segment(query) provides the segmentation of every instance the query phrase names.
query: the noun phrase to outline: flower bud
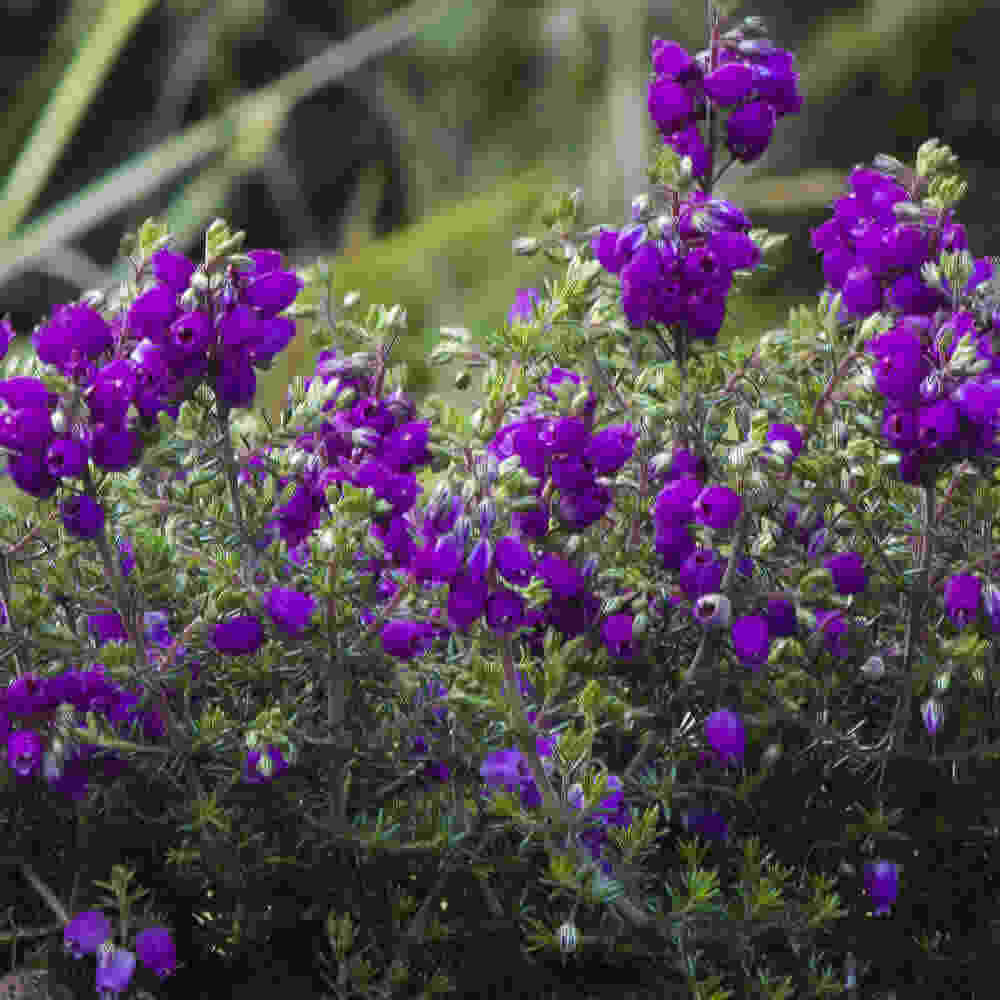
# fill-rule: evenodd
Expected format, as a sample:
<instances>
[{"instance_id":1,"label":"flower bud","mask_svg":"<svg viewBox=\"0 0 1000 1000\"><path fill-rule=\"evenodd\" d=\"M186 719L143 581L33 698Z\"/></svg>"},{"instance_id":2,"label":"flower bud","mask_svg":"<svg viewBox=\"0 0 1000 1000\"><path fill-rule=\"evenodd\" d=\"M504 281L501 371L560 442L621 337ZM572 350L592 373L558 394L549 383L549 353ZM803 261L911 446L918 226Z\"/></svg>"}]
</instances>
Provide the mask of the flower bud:
<instances>
[{"instance_id":1,"label":"flower bud","mask_svg":"<svg viewBox=\"0 0 1000 1000\"><path fill-rule=\"evenodd\" d=\"M578 930L575 924L570 921L567 921L560 925L558 932L560 952L565 956L576 952L578 941Z\"/></svg>"},{"instance_id":2,"label":"flower bud","mask_svg":"<svg viewBox=\"0 0 1000 1000\"><path fill-rule=\"evenodd\" d=\"M934 736L943 723L945 715L944 705L940 700L935 697L931 697L924 702L921 708L921 713L925 727L930 735Z\"/></svg>"}]
</instances>

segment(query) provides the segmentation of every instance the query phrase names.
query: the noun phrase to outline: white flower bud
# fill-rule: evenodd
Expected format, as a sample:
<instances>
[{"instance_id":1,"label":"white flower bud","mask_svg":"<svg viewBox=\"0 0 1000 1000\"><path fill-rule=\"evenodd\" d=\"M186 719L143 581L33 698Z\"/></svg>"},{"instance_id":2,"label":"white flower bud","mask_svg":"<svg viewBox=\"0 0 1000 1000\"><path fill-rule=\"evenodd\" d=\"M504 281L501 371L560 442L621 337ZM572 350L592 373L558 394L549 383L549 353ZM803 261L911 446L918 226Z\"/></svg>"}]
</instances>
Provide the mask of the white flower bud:
<instances>
[{"instance_id":1,"label":"white flower bud","mask_svg":"<svg viewBox=\"0 0 1000 1000\"><path fill-rule=\"evenodd\" d=\"M570 921L565 921L558 929L560 951L564 955L569 955L576 951L578 943L578 930L575 924Z\"/></svg>"},{"instance_id":2,"label":"white flower bud","mask_svg":"<svg viewBox=\"0 0 1000 1000\"><path fill-rule=\"evenodd\" d=\"M731 620L731 600L723 594L707 594L701 596L696 602L694 608L694 616L704 627L723 628L728 628Z\"/></svg>"}]
</instances>

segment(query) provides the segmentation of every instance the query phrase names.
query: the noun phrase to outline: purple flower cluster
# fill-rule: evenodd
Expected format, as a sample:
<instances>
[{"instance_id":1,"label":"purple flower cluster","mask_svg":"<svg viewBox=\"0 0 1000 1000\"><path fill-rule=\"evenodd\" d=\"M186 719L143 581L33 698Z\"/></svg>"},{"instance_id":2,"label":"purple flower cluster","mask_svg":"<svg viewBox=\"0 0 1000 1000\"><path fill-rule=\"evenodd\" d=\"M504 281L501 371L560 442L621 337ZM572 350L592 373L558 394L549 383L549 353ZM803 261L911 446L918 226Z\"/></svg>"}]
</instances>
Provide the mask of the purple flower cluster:
<instances>
[{"instance_id":1,"label":"purple flower cluster","mask_svg":"<svg viewBox=\"0 0 1000 1000\"><path fill-rule=\"evenodd\" d=\"M673 192L672 214L640 221L620 231L602 229L590 245L605 271L620 276L623 308L630 326L637 329L654 323L685 328L690 338L713 342L725 319L726 301L736 271L756 269L761 252L749 235L750 219L731 202L709 197L715 138L709 111L724 119L724 141L733 158L747 163L760 158L771 139L777 118L798 111L802 104L791 54L763 39L747 39L739 28L714 38L711 49L692 58L680 44L655 38L652 48L654 75L648 91L648 110L670 148L692 160L691 176L704 179L705 191L693 191L683 200Z\"/></svg>"},{"instance_id":2,"label":"purple flower cluster","mask_svg":"<svg viewBox=\"0 0 1000 1000\"><path fill-rule=\"evenodd\" d=\"M176 948L169 929L159 926L151 926L139 931L134 938L134 952L114 945L111 923L101 911L89 910L75 915L64 927L64 950L76 959L92 953L97 956L96 985L99 996L122 993L127 989L134 973L137 958L162 980L172 974L176 968Z\"/></svg>"},{"instance_id":3,"label":"purple flower cluster","mask_svg":"<svg viewBox=\"0 0 1000 1000\"><path fill-rule=\"evenodd\" d=\"M699 523L719 533L730 528L742 512L742 499L728 487L707 485L690 471L703 468L688 449L677 449L664 473L667 480L652 506L656 548L666 569L677 571L681 592L671 597L671 604L678 605L686 600L692 603L692 616L706 627L729 627L733 650L741 663L757 672L767 660L772 638L796 635L798 623L794 602L787 598L771 598L762 610L731 619L729 600L719 593L727 562L716 549L698 547L689 532L689 525ZM836 592L845 596L865 591L868 576L861 556L854 551L829 555L822 567L830 571ZM788 536L807 546L807 555L812 558L821 552L827 539L822 514L809 520L808 530L795 526L802 509L795 503L785 505L783 528ZM827 648L839 659L849 654L844 635L848 627L840 610L826 609L817 614L816 631L822 634ZM766 442L783 441L790 446L793 458L802 448L801 433L792 425L775 424L767 432ZM753 576L754 562L745 556L737 567L744 579Z\"/></svg>"},{"instance_id":4,"label":"purple flower cluster","mask_svg":"<svg viewBox=\"0 0 1000 1000\"><path fill-rule=\"evenodd\" d=\"M698 126L706 120L706 105L724 121L724 141L733 158L747 164L760 158L771 139L777 119L800 110L803 101L797 90L798 73L793 70L794 56L763 38L747 39L739 27L714 40L711 48L693 57L676 42L653 39L652 56L654 74L648 93L648 111L666 141L679 155L691 157L694 177L711 176L714 153Z\"/></svg>"},{"instance_id":5,"label":"purple flower cluster","mask_svg":"<svg viewBox=\"0 0 1000 1000\"><path fill-rule=\"evenodd\" d=\"M692 192L684 203L678 203L678 213L670 228L663 227L655 235L649 223L638 222L620 231L603 229L591 242L591 248L605 270L621 277L622 304L627 320L634 329L654 323L669 325L683 324L692 338L713 342L725 319L726 297L732 287L734 271L755 269L760 260L760 250L748 234L751 221L731 202L710 198L700 192Z\"/></svg>"},{"instance_id":6,"label":"purple flower cluster","mask_svg":"<svg viewBox=\"0 0 1000 1000\"><path fill-rule=\"evenodd\" d=\"M922 264L936 260L941 252L968 249L964 226L952 221L953 212L939 213L921 208L914 201L922 187L915 178L909 187L876 169L860 166L853 169L848 178L849 192L834 202L832 218L811 232L812 247L821 253L824 277L830 288L843 293L843 305L848 316L865 318L877 311L926 316L950 304L950 290L945 282L945 291L928 286L921 274ZM986 259L979 263L980 270L966 292L988 275Z\"/></svg>"},{"instance_id":7,"label":"purple flower cluster","mask_svg":"<svg viewBox=\"0 0 1000 1000\"><path fill-rule=\"evenodd\" d=\"M254 272L244 275L231 270L218 290L202 290L192 299L185 296L196 267L183 256L163 248L150 257L153 281L127 308L108 322L95 307L83 303L59 307L31 336L38 358L70 381L68 391L57 395L39 379L21 376L0 381L0 443L9 455L7 469L16 486L33 497L47 499L67 480L83 481L85 494L70 494L61 505L62 520L69 534L86 539L96 537L103 530L104 510L90 493L90 461L99 469L121 472L139 463L143 449L142 430L153 427L160 409L176 418L183 384L207 379L225 407L250 406L256 389L254 366L267 366L295 334L294 320L276 315L292 303L303 281L293 272L282 270L277 251L250 251Z\"/></svg>"},{"instance_id":8,"label":"purple flower cluster","mask_svg":"<svg viewBox=\"0 0 1000 1000\"><path fill-rule=\"evenodd\" d=\"M383 647L390 654L406 660L425 653L435 636L447 636L454 628L465 632L481 621L495 635L510 635L524 627L537 637L550 625L567 637L580 634L593 623L600 603L586 585L586 574L565 556L544 548L552 514L572 531L581 531L598 521L610 507L613 493L596 479L615 475L632 454L637 435L630 425L614 425L595 432L590 427L595 403L587 402L581 416L544 416L537 413L538 401L532 394L515 417L492 438L476 476L476 493L465 510L461 499L443 487L419 513L397 505L383 522L372 525L386 550L386 560L373 560L370 567L379 572L379 596L393 598L405 573L428 589L447 582L448 596L445 608L435 608L437 624L408 620L389 621L382 630ZM500 461L516 454L523 470L537 479L535 508L513 512L510 532L495 539L497 520L491 493ZM553 595L544 608L529 609L517 588L526 586L536 577L542 579ZM613 655L627 655L625 623L616 623L606 643ZM548 376L546 393L555 400L554 387L566 380L580 386L580 376L557 368ZM560 501L551 511L546 489L559 488ZM366 625L375 619L372 611L361 614Z\"/></svg>"},{"instance_id":9,"label":"purple flower cluster","mask_svg":"<svg viewBox=\"0 0 1000 1000\"><path fill-rule=\"evenodd\" d=\"M76 802L85 797L91 767L99 765L107 776L114 777L124 772L124 762L102 752L99 760L88 763L102 748L79 740L73 731L85 725L87 712L93 712L105 718L123 739L127 739L135 726L140 726L145 740L161 740L165 732L162 716L155 710L138 711L135 707L140 698L107 678L103 664L95 663L89 671L72 670L60 675L43 677L33 673L25 673L0 692L0 737L5 743L7 766L23 781L41 775L52 789Z\"/></svg>"}]
</instances>

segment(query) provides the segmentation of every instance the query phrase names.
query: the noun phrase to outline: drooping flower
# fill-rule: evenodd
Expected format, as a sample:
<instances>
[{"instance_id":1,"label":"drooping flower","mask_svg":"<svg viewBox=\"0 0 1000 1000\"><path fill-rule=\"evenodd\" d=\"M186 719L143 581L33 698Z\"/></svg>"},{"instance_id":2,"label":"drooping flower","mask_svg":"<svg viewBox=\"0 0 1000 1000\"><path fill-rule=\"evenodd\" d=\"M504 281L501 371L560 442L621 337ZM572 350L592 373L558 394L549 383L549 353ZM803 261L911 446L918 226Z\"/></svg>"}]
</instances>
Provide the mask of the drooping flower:
<instances>
[{"instance_id":1,"label":"drooping flower","mask_svg":"<svg viewBox=\"0 0 1000 1000\"><path fill-rule=\"evenodd\" d=\"M99 911L90 910L79 913L69 921L64 929L64 946L76 958L95 953L103 942L111 937L111 924L107 917Z\"/></svg>"},{"instance_id":2,"label":"drooping flower","mask_svg":"<svg viewBox=\"0 0 1000 1000\"><path fill-rule=\"evenodd\" d=\"M865 865L864 874L865 886L875 905L875 914L883 914L888 912L891 904L896 900L898 893L898 882L899 866L891 862L880 860Z\"/></svg>"},{"instance_id":3,"label":"drooping flower","mask_svg":"<svg viewBox=\"0 0 1000 1000\"><path fill-rule=\"evenodd\" d=\"M264 637L260 621L256 616L244 615L216 624L213 633L213 641L218 651L232 655L245 655L255 653L263 643Z\"/></svg>"},{"instance_id":4,"label":"drooping flower","mask_svg":"<svg viewBox=\"0 0 1000 1000\"><path fill-rule=\"evenodd\" d=\"M742 720L735 714L725 709L719 709L707 717L704 728L707 741L724 761L742 762L745 749L745 730Z\"/></svg>"},{"instance_id":5,"label":"drooping flower","mask_svg":"<svg viewBox=\"0 0 1000 1000\"><path fill-rule=\"evenodd\" d=\"M176 969L176 951L174 942L168 929L164 927L151 927L139 932L135 938L135 950L140 961L162 979L171 974Z\"/></svg>"}]
</instances>

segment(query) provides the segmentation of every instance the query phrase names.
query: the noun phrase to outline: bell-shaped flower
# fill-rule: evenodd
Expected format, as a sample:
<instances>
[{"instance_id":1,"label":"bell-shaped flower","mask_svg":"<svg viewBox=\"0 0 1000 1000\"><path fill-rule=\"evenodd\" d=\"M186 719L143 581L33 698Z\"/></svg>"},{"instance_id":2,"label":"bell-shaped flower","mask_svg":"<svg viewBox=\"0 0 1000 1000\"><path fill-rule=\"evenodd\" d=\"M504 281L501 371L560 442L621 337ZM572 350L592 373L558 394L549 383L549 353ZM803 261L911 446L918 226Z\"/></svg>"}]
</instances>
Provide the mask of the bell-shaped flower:
<instances>
[{"instance_id":1,"label":"bell-shaped flower","mask_svg":"<svg viewBox=\"0 0 1000 1000\"><path fill-rule=\"evenodd\" d=\"M102 531L105 517L103 507L89 495L83 494L70 497L60 505L60 511L63 524L66 530L75 537L89 539L97 537Z\"/></svg>"},{"instance_id":2,"label":"bell-shaped flower","mask_svg":"<svg viewBox=\"0 0 1000 1000\"><path fill-rule=\"evenodd\" d=\"M731 636L734 648L743 665L756 669L766 662L769 650L769 637L767 619L760 615L744 615L732 622Z\"/></svg>"},{"instance_id":3,"label":"bell-shaped flower","mask_svg":"<svg viewBox=\"0 0 1000 1000\"><path fill-rule=\"evenodd\" d=\"M213 643L220 652L230 655L247 655L256 652L264 642L264 636L260 621L256 616L244 615L216 624L213 632Z\"/></svg>"},{"instance_id":4,"label":"bell-shaped flower","mask_svg":"<svg viewBox=\"0 0 1000 1000\"><path fill-rule=\"evenodd\" d=\"M86 954L94 954L104 942L110 939L112 930L110 921L101 911L90 910L79 913L68 922L64 929L64 947L75 958L79 958Z\"/></svg>"},{"instance_id":5,"label":"bell-shaped flower","mask_svg":"<svg viewBox=\"0 0 1000 1000\"><path fill-rule=\"evenodd\" d=\"M506 580L513 584L524 586L530 582L535 570L535 561L527 547L518 538L511 536L505 536L498 541L495 552L496 565L499 572Z\"/></svg>"},{"instance_id":6,"label":"bell-shaped flower","mask_svg":"<svg viewBox=\"0 0 1000 1000\"><path fill-rule=\"evenodd\" d=\"M707 525L718 531L724 531L737 520L743 508L743 501L735 491L725 486L709 486L702 490L694 501L692 507L695 517L699 523Z\"/></svg>"},{"instance_id":7,"label":"bell-shaped flower","mask_svg":"<svg viewBox=\"0 0 1000 1000\"><path fill-rule=\"evenodd\" d=\"M725 709L720 709L709 715L704 724L705 735L709 744L724 761L741 762L745 751L745 730L742 720L735 714Z\"/></svg>"},{"instance_id":8,"label":"bell-shaped flower","mask_svg":"<svg viewBox=\"0 0 1000 1000\"><path fill-rule=\"evenodd\" d=\"M982 579L972 574L955 574L949 578L945 585L944 598L948 615L955 625L960 629L965 627L976 618L980 607L982 591Z\"/></svg>"},{"instance_id":9,"label":"bell-shaped flower","mask_svg":"<svg viewBox=\"0 0 1000 1000\"><path fill-rule=\"evenodd\" d=\"M899 868L897 864L882 860L865 864L864 873L865 886L874 904L876 914L883 914L888 912L891 905L896 900L898 893L898 878Z\"/></svg>"},{"instance_id":10,"label":"bell-shaped flower","mask_svg":"<svg viewBox=\"0 0 1000 1000\"><path fill-rule=\"evenodd\" d=\"M945 714L944 704L937 697L930 697L923 702L921 706L921 716L928 734L934 736L944 722Z\"/></svg>"},{"instance_id":11,"label":"bell-shaped flower","mask_svg":"<svg viewBox=\"0 0 1000 1000\"><path fill-rule=\"evenodd\" d=\"M844 552L832 556L826 559L823 564L826 569L830 570L836 590L840 595L849 595L862 593L867 585L867 576L863 560L859 554L854 552Z\"/></svg>"},{"instance_id":12,"label":"bell-shaped flower","mask_svg":"<svg viewBox=\"0 0 1000 1000\"><path fill-rule=\"evenodd\" d=\"M316 607L315 598L290 588L273 587L265 597L265 606L281 632L287 636L294 638L301 634L307 625Z\"/></svg>"},{"instance_id":13,"label":"bell-shaped flower","mask_svg":"<svg viewBox=\"0 0 1000 1000\"><path fill-rule=\"evenodd\" d=\"M140 961L161 979L170 975L176 968L176 951L174 942L168 929L164 927L152 927L141 931L135 936L135 951Z\"/></svg>"}]
</instances>

